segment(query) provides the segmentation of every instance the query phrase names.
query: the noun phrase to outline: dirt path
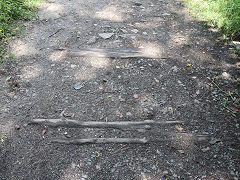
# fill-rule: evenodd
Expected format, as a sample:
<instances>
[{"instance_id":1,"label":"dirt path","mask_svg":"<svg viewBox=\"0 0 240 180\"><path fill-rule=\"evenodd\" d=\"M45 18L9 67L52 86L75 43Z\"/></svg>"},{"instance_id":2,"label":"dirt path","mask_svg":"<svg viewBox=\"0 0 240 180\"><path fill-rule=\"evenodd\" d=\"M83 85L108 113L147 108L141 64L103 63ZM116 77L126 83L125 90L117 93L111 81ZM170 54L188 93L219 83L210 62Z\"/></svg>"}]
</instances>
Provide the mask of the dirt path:
<instances>
[{"instance_id":1,"label":"dirt path","mask_svg":"<svg viewBox=\"0 0 240 180\"><path fill-rule=\"evenodd\" d=\"M177 1L167 0L151 0L147 1L121 0L115 1L111 0L47 0L39 10L39 17L30 24L24 37L12 41L10 46L16 57L11 65L2 72L0 90L0 134L3 141L0 146L0 180L36 180L85 180L89 179L96 180L119 179L123 180L138 179L232 179L237 180L239 176L239 113L235 118L224 109L216 99L220 97L219 92L207 78L217 76L219 81L227 88L232 86L237 67L234 65L238 62L227 55L227 47L222 46L216 42L216 34L212 33L200 23L195 21L189 17L184 9ZM152 126L150 130L143 127L139 129L108 129L52 127L37 125L27 125L29 121L35 118L63 118L65 117L81 121L103 121L107 122L122 121L141 121L149 119L159 122L180 120L186 122L179 125L160 125ZM76 51L83 48L102 48L127 49L136 48L144 55L161 58L129 58L69 57L65 50ZM102 144L66 145L49 142L54 138L70 139L83 138L118 138L146 138L155 141L147 144ZM196 135L206 135L210 137L210 141L200 143L193 140ZM13 87L6 84L5 79L11 74L13 81ZM233 76L229 78L221 75L225 71ZM163 138L167 141L159 142L155 140Z\"/></svg>"}]
</instances>

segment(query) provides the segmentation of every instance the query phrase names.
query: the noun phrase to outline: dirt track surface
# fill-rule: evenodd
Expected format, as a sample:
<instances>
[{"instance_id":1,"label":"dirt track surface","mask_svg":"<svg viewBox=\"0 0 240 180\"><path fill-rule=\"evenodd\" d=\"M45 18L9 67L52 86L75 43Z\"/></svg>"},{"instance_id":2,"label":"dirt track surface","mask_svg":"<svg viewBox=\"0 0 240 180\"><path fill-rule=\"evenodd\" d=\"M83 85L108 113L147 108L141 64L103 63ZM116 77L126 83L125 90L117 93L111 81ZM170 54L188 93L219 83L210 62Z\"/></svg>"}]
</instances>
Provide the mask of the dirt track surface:
<instances>
[{"instance_id":1,"label":"dirt track surface","mask_svg":"<svg viewBox=\"0 0 240 180\"><path fill-rule=\"evenodd\" d=\"M209 79L216 77L222 88L226 90L235 86L238 59L228 57L227 47L217 43L217 35L211 32L200 23L189 17L185 10L179 2L170 0L151 0L147 1L119 0L88 0L48 0L39 8L38 17L28 25L24 37L13 40L9 45L16 58L2 71L0 84L0 133L2 141L0 145L0 180L7 180L114 180L147 179L151 180L170 179L232 179L237 180L239 176L239 113L234 117L230 115L217 99L222 96L220 90L213 85ZM151 126L151 129L113 129L52 127L41 125L28 125L29 121L36 118L67 118L82 121L102 121L106 122L121 121L142 121L148 119L156 121L185 121L182 125L161 125ZM65 50L76 51L83 48L105 48L124 49L137 48L147 55L160 58L129 58L69 57ZM145 138L153 141L146 144L104 144L66 145L51 142L55 137L68 140L80 138ZM209 141L200 143L194 140L197 135L204 135L211 137ZM13 85L9 86L5 80L9 76L13 77ZM226 79L226 73L231 74ZM104 39L104 35L111 36Z\"/></svg>"}]
</instances>

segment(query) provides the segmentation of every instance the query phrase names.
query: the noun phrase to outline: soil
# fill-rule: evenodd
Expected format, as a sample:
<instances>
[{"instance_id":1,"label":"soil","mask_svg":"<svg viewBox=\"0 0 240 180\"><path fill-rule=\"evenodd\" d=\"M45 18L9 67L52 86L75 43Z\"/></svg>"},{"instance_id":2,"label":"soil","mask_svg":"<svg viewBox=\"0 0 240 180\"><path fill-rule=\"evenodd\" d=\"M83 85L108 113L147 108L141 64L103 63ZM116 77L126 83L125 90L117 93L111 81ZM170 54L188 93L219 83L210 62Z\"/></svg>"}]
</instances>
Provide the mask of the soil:
<instances>
[{"instance_id":1,"label":"soil","mask_svg":"<svg viewBox=\"0 0 240 180\"><path fill-rule=\"evenodd\" d=\"M0 180L7 180L109 180L113 179L126 180L134 179L138 180L183 179L238 179L240 166L239 157L240 150L239 135L239 114L238 107L234 107L234 111L230 114L222 104L224 96L220 89L227 91L237 90L236 80L239 76L239 59L230 57L229 47L222 44L217 33L212 31L202 23L190 17L185 9L178 1L168 0L117 0L68 0L47 0L38 9L37 17L31 22L26 24L26 31L22 37L15 38L9 42L9 47L15 56L14 60L1 70L0 81ZM106 122L121 121L142 121L148 119L156 121L185 121L178 125L154 125L151 129L137 128L121 129L107 128L81 128L53 127L42 125L28 125L29 121L38 118L53 119L66 118L81 121L102 121ZM77 51L83 48L109 48L120 49L137 48L146 53L161 58L129 58L69 57L64 49ZM80 145L55 143L50 140L55 138L68 140L82 138L143 138L150 139L151 143L141 144L88 144ZM209 136L210 140L206 142L194 141L195 137L201 135ZM7 77L11 77L10 83L5 82Z\"/></svg>"}]
</instances>

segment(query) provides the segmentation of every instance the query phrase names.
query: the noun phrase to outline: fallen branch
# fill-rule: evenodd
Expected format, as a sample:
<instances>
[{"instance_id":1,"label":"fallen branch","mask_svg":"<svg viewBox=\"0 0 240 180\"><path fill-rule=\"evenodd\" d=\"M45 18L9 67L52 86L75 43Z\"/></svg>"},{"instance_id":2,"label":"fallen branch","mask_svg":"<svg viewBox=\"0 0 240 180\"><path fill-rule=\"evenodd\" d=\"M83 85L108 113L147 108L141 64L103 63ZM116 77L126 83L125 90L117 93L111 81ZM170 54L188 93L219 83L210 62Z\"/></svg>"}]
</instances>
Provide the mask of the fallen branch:
<instances>
[{"instance_id":1,"label":"fallen branch","mask_svg":"<svg viewBox=\"0 0 240 180\"><path fill-rule=\"evenodd\" d=\"M131 144L143 144L148 143L148 140L144 139L146 138L141 139L137 138L90 138L88 139L76 139L72 140L60 139L55 139L51 141L51 142L67 144L74 144L78 145L87 144L99 144L114 143Z\"/></svg>"},{"instance_id":2,"label":"fallen branch","mask_svg":"<svg viewBox=\"0 0 240 180\"><path fill-rule=\"evenodd\" d=\"M50 126L55 127L63 126L66 127L73 127L92 128L128 128L134 126L150 125L155 124L167 125L170 124L176 124L183 123L183 121L155 121L151 120L137 121L122 121L108 122L88 121L84 122L75 120L71 120L53 119L34 119L30 121L29 124L41 124Z\"/></svg>"},{"instance_id":3,"label":"fallen branch","mask_svg":"<svg viewBox=\"0 0 240 180\"><path fill-rule=\"evenodd\" d=\"M71 140L67 139L54 139L50 141L54 143L71 144L79 145L88 144L107 144L111 143L130 144L140 144L153 143L169 141L173 141L174 139L175 138L171 138L148 140L145 138L139 139L141 138L89 138L85 139L75 139ZM203 138L204 137L194 137L193 140L197 143L201 142L205 142L208 140L207 137Z\"/></svg>"},{"instance_id":4,"label":"fallen branch","mask_svg":"<svg viewBox=\"0 0 240 180\"><path fill-rule=\"evenodd\" d=\"M87 49L81 49L77 51L70 51L68 52L68 56L73 57L90 57L109 58L135 58L139 57L146 58L157 58L166 59L164 58L154 54L149 54L143 53L145 52L140 49L102 49L94 48L91 48Z\"/></svg>"}]
</instances>

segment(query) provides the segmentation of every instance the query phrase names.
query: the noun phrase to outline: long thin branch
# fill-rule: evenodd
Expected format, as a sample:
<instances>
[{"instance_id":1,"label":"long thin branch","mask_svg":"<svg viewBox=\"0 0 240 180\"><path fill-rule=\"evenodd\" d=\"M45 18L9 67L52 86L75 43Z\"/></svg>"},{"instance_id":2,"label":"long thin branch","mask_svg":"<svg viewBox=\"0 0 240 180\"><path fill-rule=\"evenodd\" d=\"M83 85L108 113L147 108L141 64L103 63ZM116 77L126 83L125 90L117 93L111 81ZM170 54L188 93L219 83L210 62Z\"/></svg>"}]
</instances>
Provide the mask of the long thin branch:
<instances>
[{"instance_id":1,"label":"long thin branch","mask_svg":"<svg viewBox=\"0 0 240 180\"><path fill-rule=\"evenodd\" d=\"M144 138L141 139L137 138L90 138L88 139L76 139L72 140L60 139L54 139L50 141L52 142L66 144L74 144L78 145L87 144L102 144L113 143L130 144L142 144L149 143L147 142L149 141Z\"/></svg>"},{"instance_id":2,"label":"long thin branch","mask_svg":"<svg viewBox=\"0 0 240 180\"><path fill-rule=\"evenodd\" d=\"M108 122L88 121L84 122L75 120L71 120L53 119L34 119L30 121L29 124L41 124L50 126L55 127L63 126L66 127L70 127L95 128L126 128L134 126L138 126L156 124L166 125L171 124L176 124L183 123L183 121L155 121L151 120L137 121L122 121Z\"/></svg>"}]
</instances>

